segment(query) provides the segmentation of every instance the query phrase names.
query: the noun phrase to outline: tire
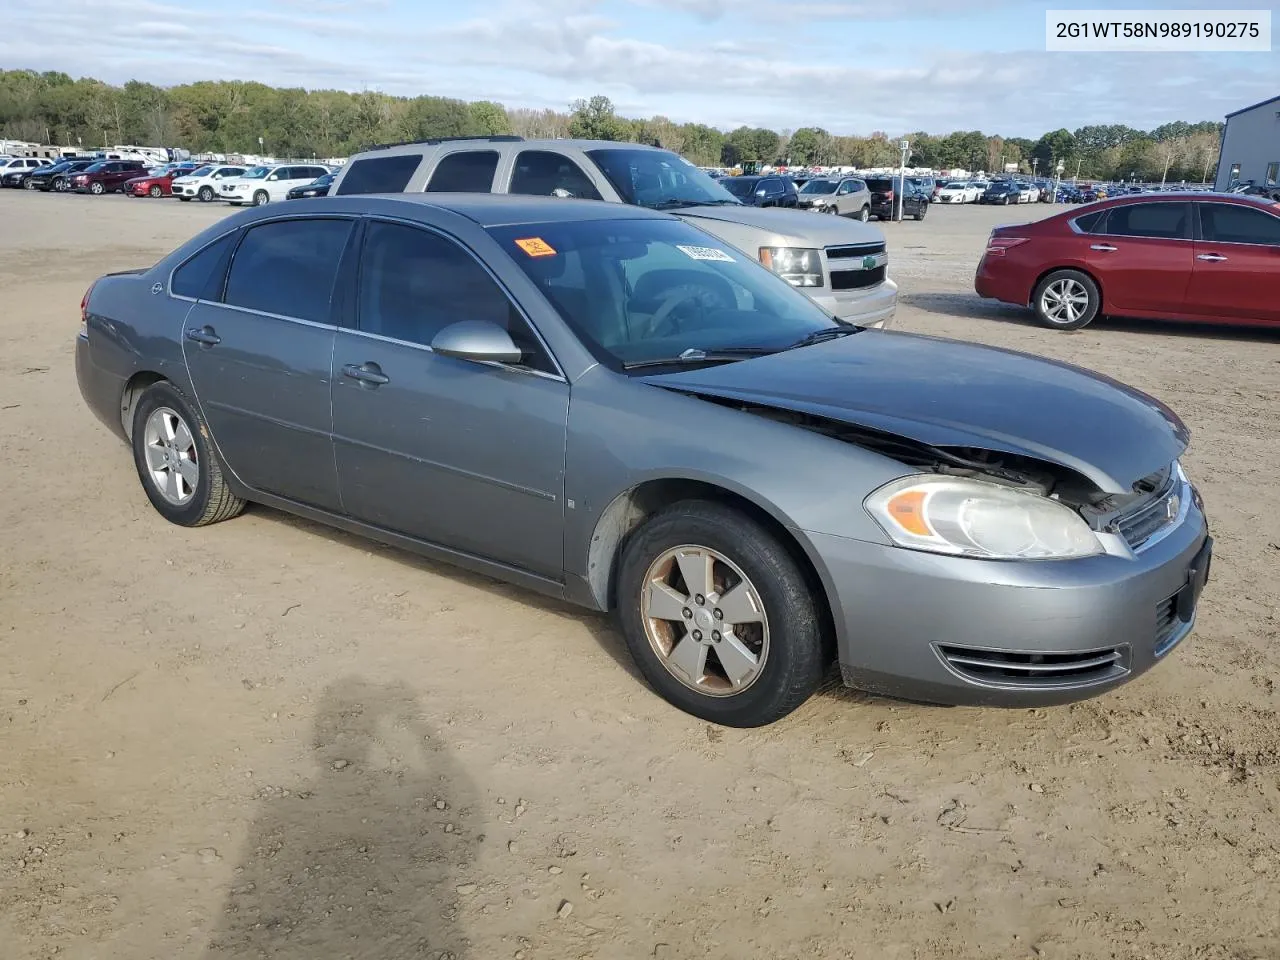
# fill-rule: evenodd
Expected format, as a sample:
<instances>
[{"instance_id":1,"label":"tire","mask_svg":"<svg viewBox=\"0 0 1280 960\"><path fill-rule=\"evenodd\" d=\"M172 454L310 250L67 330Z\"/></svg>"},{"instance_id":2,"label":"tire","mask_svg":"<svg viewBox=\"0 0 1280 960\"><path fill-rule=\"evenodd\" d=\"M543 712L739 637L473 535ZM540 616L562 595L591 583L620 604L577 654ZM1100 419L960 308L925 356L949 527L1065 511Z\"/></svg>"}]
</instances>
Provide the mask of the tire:
<instances>
[{"instance_id":1,"label":"tire","mask_svg":"<svg viewBox=\"0 0 1280 960\"><path fill-rule=\"evenodd\" d=\"M825 212L831 215L839 216L840 214L838 207L833 204L825 208Z\"/></svg>"},{"instance_id":2,"label":"tire","mask_svg":"<svg viewBox=\"0 0 1280 960\"><path fill-rule=\"evenodd\" d=\"M627 646L646 680L667 701L702 720L733 727L752 727L770 724L796 709L816 691L826 666L824 616L808 581L788 550L764 527L740 512L710 501L686 499L652 516L629 538L622 555L617 582L618 613ZM728 595L745 587L738 610L761 612L747 615L740 623L741 639L728 632L719 640L696 642L694 630L705 639L705 630L733 622L727 617L715 618L716 585ZM717 554L710 590L703 595L689 589L673 555L695 551ZM685 610L693 616L672 621L643 614L651 593L657 579L678 584L668 588L666 611L680 618ZM677 675L677 667L668 664L683 649L699 655L703 682L698 689ZM752 671L749 658L735 655L732 661L721 661L721 650L754 653L758 665ZM732 683L723 662L734 662L741 684ZM744 576L747 582L723 583Z\"/></svg>"},{"instance_id":3,"label":"tire","mask_svg":"<svg viewBox=\"0 0 1280 960\"><path fill-rule=\"evenodd\" d=\"M93 182L89 187L89 192L96 196L102 196L106 191L105 185L100 182Z\"/></svg>"},{"instance_id":4,"label":"tire","mask_svg":"<svg viewBox=\"0 0 1280 960\"><path fill-rule=\"evenodd\" d=\"M1052 329L1063 330L1077 330L1086 326L1096 318L1101 306L1100 292L1095 281L1085 273L1072 269L1061 269L1048 274L1037 285L1033 294L1032 305L1039 323Z\"/></svg>"},{"instance_id":5,"label":"tire","mask_svg":"<svg viewBox=\"0 0 1280 960\"><path fill-rule=\"evenodd\" d=\"M131 440L135 464L141 484L153 506L164 518L177 525L191 527L203 526L235 517L243 510L245 502L234 494L226 484L221 465L210 443L208 428L199 413L180 390L167 381L161 381L148 388L139 400L134 411ZM179 456L179 462L194 463L194 485L187 481L188 471L170 469L159 458L164 457L163 444L153 443L155 429L163 421L182 425L171 442L170 455ZM152 464L159 466L157 473L174 481L167 496L166 487L153 471Z\"/></svg>"},{"instance_id":6,"label":"tire","mask_svg":"<svg viewBox=\"0 0 1280 960\"><path fill-rule=\"evenodd\" d=\"M254 193L253 198L253 206L260 206L267 205L270 201L270 196L265 190L259 190Z\"/></svg>"},{"instance_id":7,"label":"tire","mask_svg":"<svg viewBox=\"0 0 1280 960\"><path fill-rule=\"evenodd\" d=\"M52 189L56 192L65 192L67 189L67 183L65 179L60 177L53 181Z\"/></svg>"},{"instance_id":8,"label":"tire","mask_svg":"<svg viewBox=\"0 0 1280 960\"><path fill-rule=\"evenodd\" d=\"M202 186L198 192L198 196L201 202L207 203L212 201L214 198L214 192L210 186Z\"/></svg>"},{"instance_id":9,"label":"tire","mask_svg":"<svg viewBox=\"0 0 1280 960\"><path fill-rule=\"evenodd\" d=\"M927 203L922 203L918 205L916 213L914 214L914 218L916 221L920 221L924 220L926 214L929 206Z\"/></svg>"},{"instance_id":10,"label":"tire","mask_svg":"<svg viewBox=\"0 0 1280 960\"><path fill-rule=\"evenodd\" d=\"M157 185L153 185L148 192L150 197L155 198L160 198L163 194L162 188Z\"/></svg>"},{"instance_id":11,"label":"tire","mask_svg":"<svg viewBox=\"0 0 1280 960\"><path fill-rule=\"evenodd\" d=\"M865 206L861 208L857 219L861 222L868 222L870 218L870 212L869 207Z\"/></svg>"},{"instance_id":12,"label":"tire","mask_svg":"<svg viewBox=\"0 0 1280 960\"><path fill-rule=\"evenodd\" d=\"M36 185L29 179L25 180L23 185L26 190L33 191L36 189Z\"/></svg>"}]
</instances>

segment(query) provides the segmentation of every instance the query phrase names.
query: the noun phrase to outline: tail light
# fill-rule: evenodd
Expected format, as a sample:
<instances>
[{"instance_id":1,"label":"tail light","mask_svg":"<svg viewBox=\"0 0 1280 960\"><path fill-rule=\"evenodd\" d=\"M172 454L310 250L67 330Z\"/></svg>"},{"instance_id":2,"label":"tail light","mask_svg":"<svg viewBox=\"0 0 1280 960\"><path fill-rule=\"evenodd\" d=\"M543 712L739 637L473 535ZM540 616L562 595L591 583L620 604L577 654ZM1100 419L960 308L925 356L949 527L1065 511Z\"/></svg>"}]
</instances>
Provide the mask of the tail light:
<instances>
[{"instance_id":1,"label":"tail light","mask_svg":"<svg viewBox=\"0 0 1280 960\"><path fill-rule=\"evenodd\" d=\"M1029 238L998 236L991 236L988 241L986 253L993 256L1003 256L1007 250L1027 242Z\"/></svg>"},{"instance_id":2,"label":"tail light","mask_svg":"<svg viewBox=\"0 0 1280 960\"><path fill-rule=\"evenodd\" d=\"M891 189L886 191L884 196L886 201L892 201L895 195L893 190Z\"/></svg>"},{"instance_id":3,"label":"tail light","mask_svg":"<svg viewBox=\"0 0 1280 960\"><path fill-rule=\"evenodd\" d=\"M87 338L88 334L88 318L89 314L87 305L96 281L94 281L86 291L82 299L80 308L81 314L80 336Z\"/></svg>"}]
</instances>

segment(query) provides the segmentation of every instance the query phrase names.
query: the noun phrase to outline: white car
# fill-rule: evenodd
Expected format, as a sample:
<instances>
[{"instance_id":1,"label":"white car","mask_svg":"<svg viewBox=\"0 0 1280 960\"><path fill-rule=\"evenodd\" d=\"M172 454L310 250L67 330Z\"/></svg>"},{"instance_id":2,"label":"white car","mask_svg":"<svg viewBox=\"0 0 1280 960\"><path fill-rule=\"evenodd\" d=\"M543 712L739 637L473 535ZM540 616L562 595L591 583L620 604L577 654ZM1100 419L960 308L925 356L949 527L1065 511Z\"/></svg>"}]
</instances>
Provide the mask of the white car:
<instances>
[{"instance_id":1,"label":"white car","mask_svg":"<svg viewBox=\"0 0 1280 960\"><path fill-rule=\"evenodd\" d=\"M329 168L319 165L266 165L255 167L237 178L222 182L219 186L219 197L235 205L248 204L259 206L275 201L283 201L291 188L309 183L330 172Z\"/></svg>"},{"instance_id":2,"label":"white car","mask_svg":"<svg viewBox=\"0 0 1280 960\"><path fill-rule=\"evenodd\" d=\"M1039 189L1036 185L1028 183L1021 183L1019 186L1019 203L1033 203L1038 201L1040 193Z\"/></svg>"},{"instance_id":3,"label":"white car","mask_svg":"<svg viewBox=\"0 0 1280 960\"><path fill-rule=\"evenodd\" d=\"M174 179L171 184L172 194L184 202L197 198L203 202L210 202L218 197L218 189L223 181L237 178L245 173L246 167L211 164L199 168L186 175Z\"/></svg>"},{"instance_id":4,"label":"white car","mask_svg":"<svg viewBox=\"0 0 1280 960\"><path fill-rule=\"evenodd\" d=\"M952 204L975 203L982 192L977 187L972 181L950 181L943 185L938 192L935 202Z\"/></svg>"},{"instance_id":5,"label":"white car","mask_svg":"<svg viewBox=\"0 0 1280 960\"><path fill-rule=\"evenodd\" d=\"M0 157L0 176L9 173L36 169L49 163L47 159L24 157Z\"/></svg>"}]
</instances>

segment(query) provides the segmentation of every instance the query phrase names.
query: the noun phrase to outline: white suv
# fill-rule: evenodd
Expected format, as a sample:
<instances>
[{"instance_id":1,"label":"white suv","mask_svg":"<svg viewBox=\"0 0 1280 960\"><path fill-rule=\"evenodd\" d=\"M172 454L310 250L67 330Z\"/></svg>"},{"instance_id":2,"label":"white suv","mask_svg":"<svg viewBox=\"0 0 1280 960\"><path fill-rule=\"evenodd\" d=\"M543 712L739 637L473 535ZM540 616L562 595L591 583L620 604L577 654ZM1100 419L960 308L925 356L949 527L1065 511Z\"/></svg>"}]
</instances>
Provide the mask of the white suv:
<instances>
[{"instance_id":1,"label":"white suv","mask_svg":"<svg viewBox=\"0 0 1280 960\"><path fill-rule=\"evenodd\" d=\"M266 165L253 168L238 178L222 182L219 186L219 196L233 204L265 205L270 202L285 200L288 192L293 187L306 184L331 172L329 168L319 165Z\"/></svg>"},{"instance_id":2,"label":"white suv","mask_svg":"<svg viewBox=\"0 0 1280 960\"><path fill-rule=\"evenodd\" d=\"M246 172L247 167L212 164L197 169L188 174L174 179L171 184L172 194L184 202L197 198L203 202L210 202L218 197L218 188L224 180L238 178Z\"/></svg>"}]
</instances>

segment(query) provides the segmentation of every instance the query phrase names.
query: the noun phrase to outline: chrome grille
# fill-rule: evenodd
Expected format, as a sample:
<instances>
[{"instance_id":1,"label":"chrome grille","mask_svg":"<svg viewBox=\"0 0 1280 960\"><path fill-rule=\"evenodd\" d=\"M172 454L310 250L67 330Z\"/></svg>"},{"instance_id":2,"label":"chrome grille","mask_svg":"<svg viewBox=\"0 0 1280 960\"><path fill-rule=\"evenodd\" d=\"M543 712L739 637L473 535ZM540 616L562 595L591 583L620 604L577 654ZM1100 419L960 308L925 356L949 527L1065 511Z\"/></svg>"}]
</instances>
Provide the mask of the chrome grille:
<instances>
[{"instance_id":1,"label":"chrome grille","mask_svg":"<svg viewBox=\"0 0 1280 960\"><path fill-rule=\"evenodd\" d=\"M973 682L991 685L1031 687L1066 687L1087 685L1112 680L1129 672L1128 646L1104 648L1090 651L1066 653L1019 653L1007 651L944 645L936 647L952 671Z\"/></svg>"}]
</instances>

